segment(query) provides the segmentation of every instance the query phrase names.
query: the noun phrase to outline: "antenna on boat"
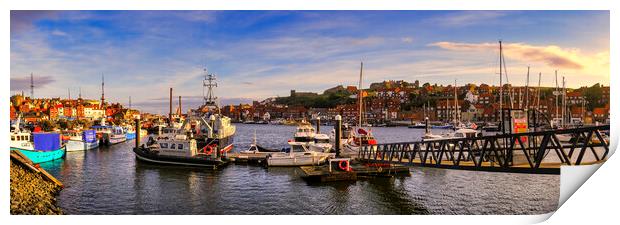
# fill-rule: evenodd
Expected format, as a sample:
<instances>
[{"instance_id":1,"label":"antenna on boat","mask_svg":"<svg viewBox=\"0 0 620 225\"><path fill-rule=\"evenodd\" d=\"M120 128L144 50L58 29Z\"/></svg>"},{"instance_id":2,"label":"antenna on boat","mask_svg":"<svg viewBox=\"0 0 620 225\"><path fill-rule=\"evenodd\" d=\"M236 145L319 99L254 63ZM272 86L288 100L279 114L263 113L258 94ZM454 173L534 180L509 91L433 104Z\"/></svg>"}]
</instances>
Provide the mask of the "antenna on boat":
<instances>
[{"instance_id":1,"label":"antenna on boat","mask_svg":"<svg viewBox=\"0 0 620 225\"><path fill-rule=\"evenodd\" d=\"M207 91L206 96L202 96L204 97L205 105L216 105L216 102L217 98L214 94L213 89L215 87L217 87L217 83L215 82L216 78L215 74L209 74L208 75L207 70L205 67L204 71L205 75L205 79L203 81L203 92L206 87Z\"/></svg>"}]
</instances>

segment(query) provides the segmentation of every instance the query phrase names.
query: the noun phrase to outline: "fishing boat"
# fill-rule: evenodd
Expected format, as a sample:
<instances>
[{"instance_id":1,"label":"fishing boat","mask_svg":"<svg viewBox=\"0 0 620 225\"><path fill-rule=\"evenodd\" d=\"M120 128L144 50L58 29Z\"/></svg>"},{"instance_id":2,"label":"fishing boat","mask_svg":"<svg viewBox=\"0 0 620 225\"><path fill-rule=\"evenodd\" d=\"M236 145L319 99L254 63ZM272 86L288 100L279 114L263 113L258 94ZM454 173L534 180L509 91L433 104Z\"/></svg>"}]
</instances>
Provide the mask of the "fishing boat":
<instances>
[{"instance_id":1,"label":"fishing boat","mask_svg":"<svg viewBox=\"0 0 620 225\"><path fill-rule=\"evenodd\" d=\"M65 144L67 152L76 151L82 151L87 150L94 149L99 147L99 143L96 136L96 131L94 130L85 130L81 132L71 132L70 139L66 140ZM72 134L78 134L77 136Z\"/></svg>"},{"instance_id":2,"label":"fishing boat","mask_svg":"<svg viewBox=\"0 0 620 225\"><path fill-rule=\"evenodd\" d=\"M191 165L198 166L206 166L214 168L225 165L227 161L222 161L222 155L233 149L233 140L236 129L231 123L231 119L221 114L220 109L216 103L216 98L213 93L213 88L217 86L215 82L215 76L212 74L206 74L203 83L203 88L209 88L204 99L204 104L196 110L189 110L185 119L180 126L170 126L163 129L163 133L151 136L147 146L140 146L134 149L136 155L140 160L169 164ZM170 102L172 102L172 88L170 91Z\"/></svg>"},{"instance_id":3,"label":"fishing boat","mask_svg":"<svg viewBox=\"0 0 620 225\"><path fill-rule=\"evenodd\" d=\"M267 166L304 166L319 165L324 164L326 160L330 157L329 153L310 151L307 146L305 142L298 142L292 141L288 143L290 147L289 152L273 153L268 156L267 161Z\"/></svg>"},{"instance_id":4,"label":"fishing boat","mask_svg":"<svg viewBox=\"0 0 620 225\"><path fill-rule=\"evenodd\" d=\"M34 149L28 149L10 146L10 150L14 151L18 151L24 155L34 163L36 164L50 161L62 158L66 155L66 149L64 145L61 145L61 138L59 133L33 133L32 138L33 136Z\"/></svg>"},{"instance_id":5,"label":"fishing boat","mask_svg":"<svg viewBox=\"0 0 620 225\"><path fill-rule=\"evenodd\" d=\"M226 164L226 162L217 157L217 151L212 145L202 149L197 148L197 141L191 137L183 134L178 134L173 137L160 137L150 136L145 147L144 145L133 150L138 160L154 163L177 165L191 166L210 167L215 169Z\"/></svg>"},{"instance_id":6,"label":"fishing boat","mask_svg":"<svg viewBox=\"0 0 620 225\"><path fill-rule=\"evenodd\" d=\"M123 126L123 129L125 133L126 140L132 140L136 138L136 131L134 127L132 126Z\"/></svg>"},{"instance_id":7,"label":"fishing boat","mask_svg":"<svg viewBox=\"0 0 620 225\"><path fill-rule=\"evenodd\" d=\"M106 144L111 145L121 143L127 140L126 135L122 127L118 126L112 126L112 131L109 136L109 142ZM134 131L134 135L135 137L135 133Z\"/></svg>"},{"instance_id":8,"label":"fishing boat","mask_svg":"<svg viewBox=\"0 0 620 225\"><path fill-rule=\"evenodd\" d=\"M316 132L314 128L311 124L304 120L303 121L299 123L294 134L294 138L295 142L304 142L308 143L310 142L314 142L314 137L316 134Z\"/></svg>"},{"instance_id":9,"label":"fishing boat","mask_svg":"<svg viewBox=\"0 0 620 225\"><path fill-rule=\"evenodd\" d=\"M10 136L10 147L13 148L17 148L30 150L34 150L34 145L33 145L31 132L21 128L21 115L20 115L12 126L11 128L12 128Z\"/></svg>"},{"instance_id":10,"label":"fishing boat","mask_svg":"<svg viewBox=\"0 0 620 225\"><path fill-rule=\"evenodd\" d=\"M91 126L91 129L93 129L96 131L96 135L100 145L109 145L110 143L110 138L112 131L112 126L108 126L105 122L105 118L102 118L100 124L98 125Z\"/></svg>"}]
</instances>

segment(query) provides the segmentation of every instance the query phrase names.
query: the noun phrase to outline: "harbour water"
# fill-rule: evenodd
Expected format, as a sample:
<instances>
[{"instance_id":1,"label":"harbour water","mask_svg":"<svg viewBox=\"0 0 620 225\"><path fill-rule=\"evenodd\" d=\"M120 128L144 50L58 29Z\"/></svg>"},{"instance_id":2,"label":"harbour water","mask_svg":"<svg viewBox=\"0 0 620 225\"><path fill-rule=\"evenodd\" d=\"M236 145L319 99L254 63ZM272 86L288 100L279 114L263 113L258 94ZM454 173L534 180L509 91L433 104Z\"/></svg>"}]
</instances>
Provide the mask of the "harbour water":
<instances>
[{"instance_id":1,"label":"harbour water","mask_svg":"<svg viewBox=\"0 0 620 225\"><path fill-rule=\"evenodd\" d=\"M483 172L412 167L410 177L388 178L373 178L344 183L310 184L301 179L299 168L266 168L248 165L230 165L216 172L200 168L152 165L137 161L132 151L133 141L120 144L82 152L68 152L65 160L57 160L40 165L66 185L58 197L60 206L67 214L314 214L541 214L555 210L558 205L560 176L554 175L541 175ZM256 129L259 144L266 147L277 148L285 147L288 139L292 138L295 126L236 124L235 147L234 151L245 150L251 142ZM380 143L419 140L423 130L395 127L391 128L371 128ZM332 127L321 127L322 132L330 131Z\"/></svg>"}]
</instances>

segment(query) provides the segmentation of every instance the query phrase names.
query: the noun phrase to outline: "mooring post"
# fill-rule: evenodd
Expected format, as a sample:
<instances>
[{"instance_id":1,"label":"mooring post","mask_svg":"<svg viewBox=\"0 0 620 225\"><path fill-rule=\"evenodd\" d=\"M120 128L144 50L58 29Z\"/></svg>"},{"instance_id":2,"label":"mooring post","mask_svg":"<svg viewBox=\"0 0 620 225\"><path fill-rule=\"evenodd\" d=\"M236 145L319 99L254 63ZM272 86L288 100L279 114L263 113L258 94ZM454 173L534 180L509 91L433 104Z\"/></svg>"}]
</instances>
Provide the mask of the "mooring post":
<instances>
[{"instance_id":1,"label":"mooring post","mask_svg":"<svg viewBox=\"0 0 620 225\"><path fill-rule=\"evenodd\" d=\"M135 142L136 148L139 148L140 144L140 131L141 127L140 123L140 119L138 118L139 119L135 119L135 131L136 135Z\"/></svg>"},{"instance_id":2,"label":"mooring post","mask_svg":"<svg viewBox=\"0 0 620 225\"><path fill-rule=\"evenodd\" d=\"M337 158L340 157L341 139L341 132L342 122L342 118L340 115L336 115L335 118L336 122L335 133L335 146L336 156Z\"/></svg>"},{"instance_id":3,"label":"mooring post","mask_svg":"<svg viewBox=\"0 0 620 225\"><path fill-rule=\"evenodd\" d=\"M317 123L316 126L316 132L317 134L320 133L320 117L317 117L316 122Z\"/></svg>"}]
</instances>

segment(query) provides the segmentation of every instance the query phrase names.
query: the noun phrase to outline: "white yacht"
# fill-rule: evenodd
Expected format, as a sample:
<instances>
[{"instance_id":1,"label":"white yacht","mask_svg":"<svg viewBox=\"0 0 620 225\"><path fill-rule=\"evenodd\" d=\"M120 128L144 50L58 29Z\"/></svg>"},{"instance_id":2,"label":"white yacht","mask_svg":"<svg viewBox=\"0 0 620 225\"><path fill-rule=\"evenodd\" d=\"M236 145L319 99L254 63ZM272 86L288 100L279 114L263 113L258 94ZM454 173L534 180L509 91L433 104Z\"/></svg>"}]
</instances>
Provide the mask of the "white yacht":
<instances>
[{"instance_id":1,"label":"white yacht","mask_svg":"<svg viewBox=\"0 0 620 225\"><path fill-rule=\"evenodd\" d=\"M324 164L326 160L330 157L329 153L310 151L307 146L305 142L297 142L293 141L288 143L291 147L289 152L273 153L267 158L267 162L268 166L302 166L319 165Z\"/></svg>"},{"instance_id":2,"label":"white yacht","mask_svg":"<svg viewBox=\"0 0 620 225\"><path fill-rule=\"evenodd\" d=\"M304 120L300 123L296 129L294 136L294 141L297 142L305 142L309 143L310 142L314 142L314 138L316 134L315 128L309 123Z\"/></svg>"},{"instance_id":3,"label":"white yacht","mask_svg":"<svg viewBox=\"0 0 620 225\"><path fill-rule=\"evenodd\" d=\"M309 143L308 147L310 151L320 152L324 152L326 153L330 152L332 148L332 144L330 142L330 138L328 135L319 133L320 134L315 134L314 139L314 141Z\"/></svg>"}]
</instances>

